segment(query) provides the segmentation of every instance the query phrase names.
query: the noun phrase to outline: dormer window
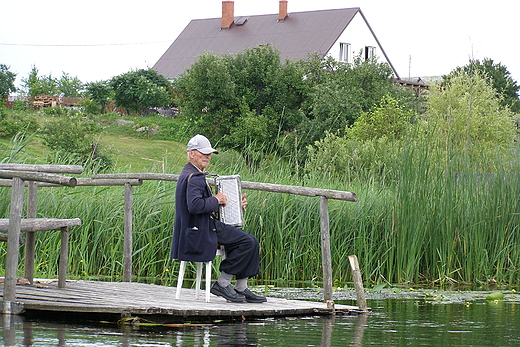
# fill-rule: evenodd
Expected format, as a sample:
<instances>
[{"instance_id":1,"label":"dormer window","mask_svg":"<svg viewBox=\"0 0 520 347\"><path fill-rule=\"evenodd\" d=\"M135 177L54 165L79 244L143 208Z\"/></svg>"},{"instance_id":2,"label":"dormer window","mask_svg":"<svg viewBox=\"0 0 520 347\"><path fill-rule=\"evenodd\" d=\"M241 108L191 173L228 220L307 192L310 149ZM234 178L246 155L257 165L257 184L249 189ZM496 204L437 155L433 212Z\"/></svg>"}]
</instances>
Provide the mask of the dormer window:
<instances>
[{"instance_id":1,"label":"dormer window","mask_svg":"<svg viewBox=\"0 0 520 347\"><path fill-rule=\"evenodd\" d=\"M342 62L350 63L351 61L351 47L350 43L345 43L341 42L340 44L339 61Z\"/></svg>"}]
</instances>

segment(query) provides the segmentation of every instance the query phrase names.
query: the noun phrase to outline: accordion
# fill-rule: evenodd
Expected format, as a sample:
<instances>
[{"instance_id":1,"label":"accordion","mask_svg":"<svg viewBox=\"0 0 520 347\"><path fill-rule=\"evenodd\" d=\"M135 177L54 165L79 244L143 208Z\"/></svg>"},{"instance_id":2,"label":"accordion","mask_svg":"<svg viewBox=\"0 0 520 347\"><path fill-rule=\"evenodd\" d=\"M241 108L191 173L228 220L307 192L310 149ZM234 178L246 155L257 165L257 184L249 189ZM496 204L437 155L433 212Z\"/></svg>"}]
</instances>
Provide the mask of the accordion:
<instances>
[{"instance_id":1,"label":"accordion","mask_svg":"<svg viewBox=\"0 0 520 347\"><path fill-rule=\"evenodd\" d=\"M219 206L219 220L223 223L239 227L243 227L242 191L241 193L241 180L239 175L231 175L229 176L219 176L215 178L215 183L217 190L217 192L225 194L227 198L227 202L225 206Z\"/></svg>"}]
</instances>

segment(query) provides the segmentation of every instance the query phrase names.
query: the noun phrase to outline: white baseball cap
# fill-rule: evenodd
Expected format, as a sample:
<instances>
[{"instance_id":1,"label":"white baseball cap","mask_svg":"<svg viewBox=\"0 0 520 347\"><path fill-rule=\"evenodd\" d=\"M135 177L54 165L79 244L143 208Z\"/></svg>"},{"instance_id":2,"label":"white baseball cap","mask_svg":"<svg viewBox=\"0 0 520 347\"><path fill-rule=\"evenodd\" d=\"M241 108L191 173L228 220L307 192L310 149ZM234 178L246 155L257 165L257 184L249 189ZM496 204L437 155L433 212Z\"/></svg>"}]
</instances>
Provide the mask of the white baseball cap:
<instances>
[{"instance_id":1,"label":"white baseball cap","mask_svg":"<svg viewBox=\"0 0 520 347\"><path fill-rule=\"evenodd\" d=\"M204 154L208 154L213 153L218 154L218 151L211 147L210 141L204 136L199 134L198 134L189 140L187 147L187 151L193 150L197 150L202 153Z\"/></svg>"}]
</instances>

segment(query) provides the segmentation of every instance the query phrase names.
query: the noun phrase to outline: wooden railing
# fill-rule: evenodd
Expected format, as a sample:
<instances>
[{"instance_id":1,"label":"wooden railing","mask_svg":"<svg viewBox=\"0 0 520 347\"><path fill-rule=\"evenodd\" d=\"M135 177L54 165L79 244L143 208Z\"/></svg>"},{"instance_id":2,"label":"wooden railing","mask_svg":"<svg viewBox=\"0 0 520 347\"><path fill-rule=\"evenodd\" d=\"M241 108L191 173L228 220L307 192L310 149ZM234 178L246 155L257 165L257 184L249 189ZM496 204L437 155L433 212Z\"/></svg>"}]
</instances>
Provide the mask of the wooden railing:
<instances>
[{"instance_id":1,"label":"wooden railing","mask_svg":"<svg viewBox=\"0 0 520 347\"><path fill-rule=\"evenodd\" d=\"M132 240L133 186L139 186L146 180L177 181L179 176L175 174L143 173L113 174L104 174L96 175L91 178L77 178L59 175L66 173L78 174L82 172L82 166L55 165L0 164L0 182L0 186L12 186L11 209L8 232L8 254L6 260L6 272L3 313L15 313L15 296L16 274L18 263L19 242L21 229L21 222L24 186L28 184L27 211L27 218L36 218L37 192L37 187L82 186L124 186L124 220L123 281L130 282L132 278ZM324 290L324 301L332 303L332 266L330 246L330 232L328 206L328 200L333 199L354 202L358 201L355 193L343 191L266 183L242 181L242 189L291 194L312 197L320 197L320 225ZM34 265L26 254L25 275L32 283L33 273L30 272ZM26 249L34 249L34 233L27 231ZM215 185L214 177L206 179L210 185Z\"/></svg>"},{"instance_id":2,"label":"wooden railing","mask_svg":"<svg viewBox=\"0 0 520 347\"><path fill-rule=\"evenodd\" d=\"M330 229L328 207L328 199L332 199L357 202L357 197L355 193L343 191L295 186L242 181L242 189L258 190L270 192L283 193L313 197L320 197L320 222L321 240L322 260L324 291L324 300L327 302L332 301L332 265L330 245ZM179 176L175 174L137 173L132 173L128 174L102 174L93 176L94 179L128 179L151 180L177 181ZM126 199L130 199L132 193L125 190L125 220L132 216L126 214L126 206L132 203ZM125 259L131 257L131 250L125 249ZM215 178L207 178L209 185L215 185ZM127 222L125 221L125 227Z\"/></svg>"}]
</instances>

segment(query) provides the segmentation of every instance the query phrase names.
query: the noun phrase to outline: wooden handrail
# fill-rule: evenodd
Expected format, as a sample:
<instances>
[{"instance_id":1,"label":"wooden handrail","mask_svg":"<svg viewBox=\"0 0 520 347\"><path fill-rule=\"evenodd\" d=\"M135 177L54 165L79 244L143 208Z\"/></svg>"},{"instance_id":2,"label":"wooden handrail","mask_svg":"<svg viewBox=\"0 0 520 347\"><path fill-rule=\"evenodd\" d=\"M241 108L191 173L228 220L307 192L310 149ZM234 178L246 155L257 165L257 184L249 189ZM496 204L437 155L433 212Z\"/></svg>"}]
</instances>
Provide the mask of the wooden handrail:
<instances>
[{"instance_id":1,"label":"wooden handrail","mask_svg":"<svg viewBox=\"0 0 520 347\"><path fill-rule=\"evenodd\" d=\"M37 172L56 173L79 174L83 173L83 167L79 165L64 165L32 164L28 164L6 163L0 163L0 170L30 171Z\"/></svg>"},{"instance_id":2,"label":"wooden handrail","mask_svg":"<svg viewBox=\"0 0 520 347\"><path fill-rule=\"evenodd\" d=\"M245 181L241 181L242 188L246 189L290 194L313 197L318 196L323 196L329 199L333 199L346 201L357 202L358 199L355 193L350 192L326 189L276 184ZM136 173L132 173L128 174L99 174L92 177L95 179L130 179L153 180L178 181L179 175L175 174ZM208 183L211 185L215 185L214 178L207 178Z\"/></svg>"}]
</instances>

